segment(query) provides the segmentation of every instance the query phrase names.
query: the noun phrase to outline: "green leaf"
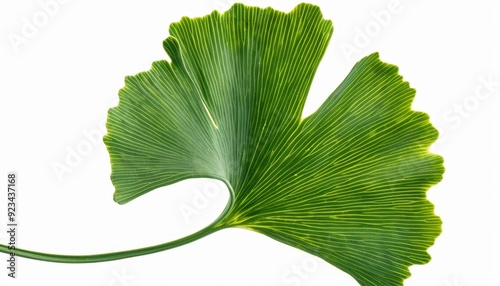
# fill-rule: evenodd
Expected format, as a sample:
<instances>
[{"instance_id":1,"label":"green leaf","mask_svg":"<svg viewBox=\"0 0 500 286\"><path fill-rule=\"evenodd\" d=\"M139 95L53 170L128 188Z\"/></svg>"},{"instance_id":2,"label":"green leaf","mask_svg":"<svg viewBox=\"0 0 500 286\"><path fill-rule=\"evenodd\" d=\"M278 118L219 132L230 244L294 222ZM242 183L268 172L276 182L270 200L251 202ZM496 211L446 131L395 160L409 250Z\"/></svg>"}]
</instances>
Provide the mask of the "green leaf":
<instances>
[{"instance_id":1,"label":"green leaf","mask_svg":"<svg viewBox=\"0 0 500 286\"><path fill-rule=\"evenodd\" d=\"M329 42L333 29L331 22L324 19L318 7L302 3L289 13L237 4L223 14L216 12L202 18L185 18L170 26L170 36L162 43L171 60L155 62L150 70L126 78L125 87L119 91L120 104L109 111L105 141L111 158L113 183L116 189L113 199L122 204L157 188L189 178L203 177L219 179L227 184L231 197L225 212L209 227L210 232L229 227L238 227L252 230L317 256L351 275L362 285L401 285L410 274L409 265L427 263L430 259L427 251L441 231L441 220L433 213L433 206L426 198L426 190L441 180L444 171L442 158L427 151L438 135L425 113L411 111L411 105L415 92L399 75L397 67L380 61L378 54L369 55L357 63L347 77L314 114L302 119L302 111L315 73Z\"/></svg>"}]
</instances>

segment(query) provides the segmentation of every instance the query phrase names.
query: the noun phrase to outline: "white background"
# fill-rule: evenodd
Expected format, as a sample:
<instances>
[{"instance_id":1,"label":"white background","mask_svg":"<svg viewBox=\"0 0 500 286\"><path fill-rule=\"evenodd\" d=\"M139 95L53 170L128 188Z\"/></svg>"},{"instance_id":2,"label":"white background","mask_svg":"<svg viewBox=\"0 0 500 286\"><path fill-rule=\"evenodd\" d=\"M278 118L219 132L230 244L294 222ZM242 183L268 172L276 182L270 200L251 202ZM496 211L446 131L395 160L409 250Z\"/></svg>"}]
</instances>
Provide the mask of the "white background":
<instances>
[{"instance_id":1,"label":"white background","mask_svg":"<svg viewBox=\"0 0 500 286\"><path fill-rule=\"evenodd\" d=\"M13 170L19 173L19 246L26 249L59 254L89 254L125 250L166 242L193 232L214 220L226 204L227 192L220 184L203 179L188 181L154 191L123 206L113 203L108 154L101 139L107 109L117 103L117 92L123 85L124 76L149 69L151 62L166 58L161 41L168 36L168 25L184 16L202 16L216 9L227 10L232 0L185 1L61 1L48 12L41 6L49 0L36 1L0 1L0 177ZM484 86L484 79L500 82L499 57L499 1L447 1L375 0L358 1L336 0L332 1L309 1L320 6L326 19L333 19L335 31L312 88L305 112L312 113L339 83L358 59L379 50L382 60L399 65L401 73L418 92L412 108L427 112L443 136L431 149L445 158L446 171L443 181L427 193L444 222L442 234L429 251L433 258L428 265L411 267L412 277L405 281L405 285L455 286L500 285L498 275L500 248L499 178L500 174L500 85ZM56 264L25 259L19 261L19 280L8 279L4 263L0 262L0 285L7 285L269 285L358 285L353 279L328 264L300 251L253 232L232 228L211 235L189 245L153 255L105 263L81 265ZM289 11L301 1L242 1L246 4ZM6 221L6 195L0 195L0 222ZM57 175L54 165L66 165L71 172ZM26 21L36 26L26 35ZM13 35L25 38L22 42L12 43ZM0 238L4 244L7 236L2 229ZM343 49L350 46L352 53L348 55ZM382 22L379 15L391 15ZM80 160L75 159L75 152L80 152ZM302 274L293 271L300 267Z\"/></svg>"}]
</instances>

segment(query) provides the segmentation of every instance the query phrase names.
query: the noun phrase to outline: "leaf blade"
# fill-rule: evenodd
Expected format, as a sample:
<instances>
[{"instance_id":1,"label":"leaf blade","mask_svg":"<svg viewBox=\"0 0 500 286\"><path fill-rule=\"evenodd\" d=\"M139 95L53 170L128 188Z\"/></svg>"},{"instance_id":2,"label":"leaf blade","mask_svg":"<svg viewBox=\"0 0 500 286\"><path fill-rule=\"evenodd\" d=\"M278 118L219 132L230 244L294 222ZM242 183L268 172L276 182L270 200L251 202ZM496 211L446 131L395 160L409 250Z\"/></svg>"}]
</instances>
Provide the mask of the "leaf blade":
<instances>
[{"instance_id":1,"label":"leaf blade","mask_svg":"<svg viewBox=\"0 0 500 286\"><path fill-rule=\"evenodd\" d=\"M426 151L438 135L426 114L410 110L415 91L398 74L397 67L382 62L375 53L357 63L349 75L315 113L304 119L300 117L313 77L333 31L332 22L324 20L317 6L301 4L288 14L236 4L223 15L216 12L202 18L192 19L184 18L170 27L171 36L163 43L173 63L159 62L149 71L132 77L120 94L120 105L110 112L106 142L111 155L116 201L124 203L157 187L190 177L211 177L225 181L233 192L234 201L226 214L215 225L219 227L241 227L254 230L285 243L316 255L350 274L362 285L400 285L409 275L408 267L413 264L426 263L430 258L426 251L440 232L441 223L425 195L428 188L440 181L443 173L442 158Z\"/></svg>"}]
</instances>

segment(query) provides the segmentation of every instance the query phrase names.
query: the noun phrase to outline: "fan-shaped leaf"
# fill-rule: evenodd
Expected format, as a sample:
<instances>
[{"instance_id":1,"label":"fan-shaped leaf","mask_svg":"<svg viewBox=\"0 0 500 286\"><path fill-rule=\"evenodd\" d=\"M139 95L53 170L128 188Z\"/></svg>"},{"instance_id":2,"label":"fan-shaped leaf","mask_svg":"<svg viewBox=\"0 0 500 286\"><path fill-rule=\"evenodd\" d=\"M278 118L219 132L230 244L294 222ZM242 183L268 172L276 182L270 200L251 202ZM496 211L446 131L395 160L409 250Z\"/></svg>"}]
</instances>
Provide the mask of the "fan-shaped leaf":
<instances>
[{"instance_id":1,"label":"fan-shaped leaf","mask_svg":"<svg viewBox=\"0 0 500 286\"><path fill-rule=\"evenodd\" d=\"M318 256L353 276L362 285L402 285L402 281L409 276L408 266L428 262L430 258L426 251L440 232L441 221L433 212L433 206L426 198L426 190L441 179L443 170L441 157L428 153L427 148L438 136L426 114L410 110L415 91L398 74L397 67L381 62L377 53L370 55L358 62L346 78L315 113L304 119L301 115L312 80L333 31L332 22L324 20L318 7L303 3L287 14L269 8L263 9L237 4L223 14L215 12L205 17L193 19L184 18L170 26L170 37L163 42L171 61L156 61L150 70L127 78L125 87L120 92L120 104L109 111L105 141L111 157L113 182L116 188L114 199L119 203L125 203L152 190L187 178L206 177L225 181L231 193L231 199L225 212L210 228L216 230L228 227L240 227L253 230Z\"/></svg>"}]
</instances>

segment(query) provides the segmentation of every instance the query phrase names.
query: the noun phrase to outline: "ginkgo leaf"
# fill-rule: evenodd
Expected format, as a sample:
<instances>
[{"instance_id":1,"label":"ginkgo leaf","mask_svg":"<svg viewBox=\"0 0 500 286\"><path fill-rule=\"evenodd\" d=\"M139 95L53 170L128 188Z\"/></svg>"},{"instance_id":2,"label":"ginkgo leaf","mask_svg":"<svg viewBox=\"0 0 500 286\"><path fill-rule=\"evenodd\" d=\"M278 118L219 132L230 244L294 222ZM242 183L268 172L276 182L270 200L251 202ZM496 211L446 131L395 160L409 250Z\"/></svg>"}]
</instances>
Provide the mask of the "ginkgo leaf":
<instances>
[{"instance_id":1,"label":"ginkgo leaf","mask_svg":"<svg viewBox=\"0 0 500 286\"><path fill-rule=\"evenodd\" d=\"M170 26L170 36L162 43L170 59L154 62L150 70L126 78L125 85L119 92L119 105L109 110L105 140L111 159L114 199L122 205L152 190L189 178L212 178L224 181L230 193L229 202L220 217L206 228L183 239L157 246L125 252L81 257L47 255L19 249L20 256L62 262L95 262L134 256L175 247L228 227L238 227L255 231L319 257L349 274L362 285L403 285L403 280L410 276L409 265L426 263L431 259L427 251L441 231L441 219L434 214L433 205L426 199L426 190L441 180L444 171L442 157L429 153L428 148L437 138L438 133L431 124L427 114L410 110L415 91L401 77L396 66L382 62L376 53L361 59L316 112L306 118L302 117L303 108L315 73L333 32L332 22L324 20L318 7L302 3L289 13L236 4L223 15L216 11L202 18L185 18Z\"/></svg>"},{"instance_id":2,"label":"ginkgo leaf","mask_svg":"<svg viewBox=\"0 0 500 286\"><path fill-rule=\"evenodd\" d=\"M236 4L221 16L217 11L203 18L185 19L170 26L170 37L164 41L164 47L173 62L155 61L151 70L127 78L125 87L120 91L120 104L109 111L108 132L105 141L111 156L113 182L116 188L115 201L125 203L153 189L185 179L199 177L215 178L226 182L231 192L231 201L226 212L210 228L240 227L253 230L318 256L353 276L362 285L400 285L409 275L408 266L428 262L430 258L426 251L440 232L441 221L433 212L433 206L426 198L426 190L441 179L443 170L441 157L428 153L427 148L438 136L426 114L410 110L415 91L398 74L397 67L381 62L377 54L370 55L358 62L347 77L315 113L305 119L300 116L314 75L333 31L332 22L324 20L318 7L303 3L287 14L270 9L263 9Z\"/></svg>"}]
</instances>

